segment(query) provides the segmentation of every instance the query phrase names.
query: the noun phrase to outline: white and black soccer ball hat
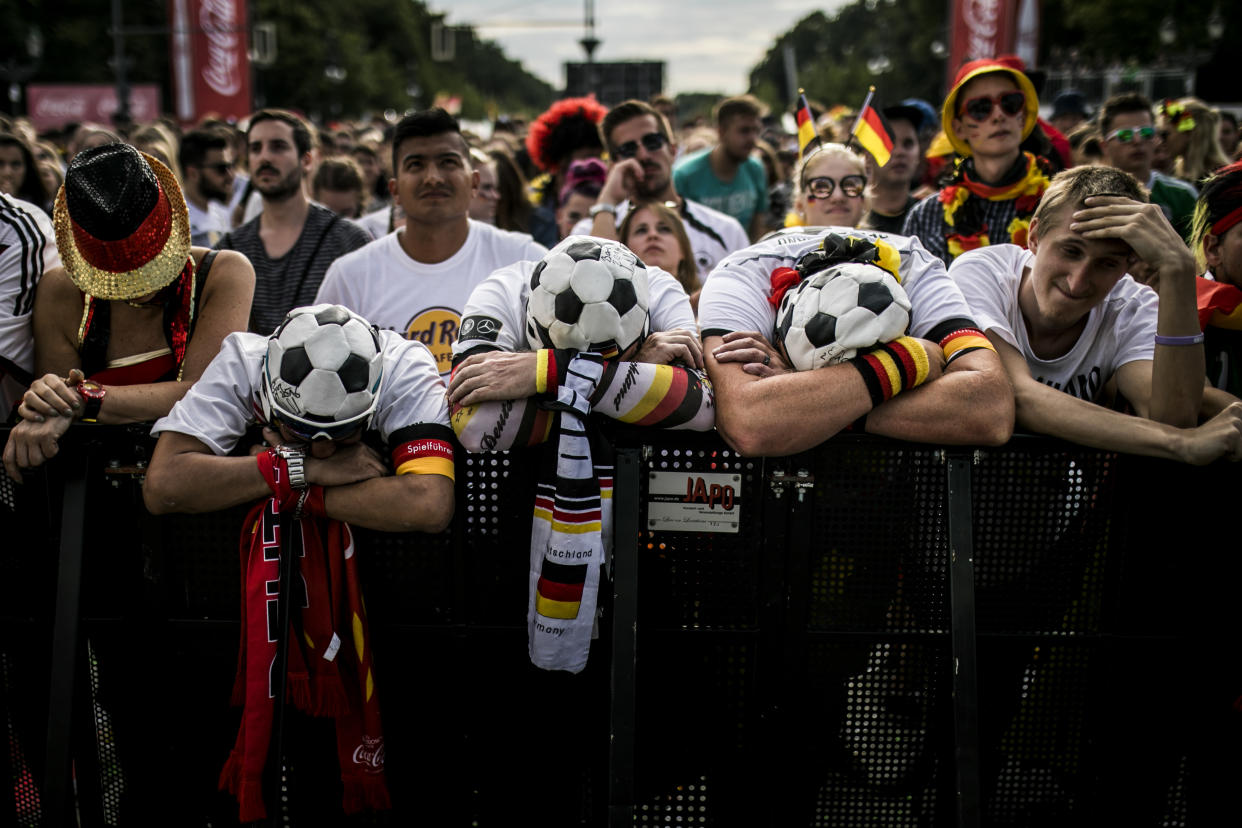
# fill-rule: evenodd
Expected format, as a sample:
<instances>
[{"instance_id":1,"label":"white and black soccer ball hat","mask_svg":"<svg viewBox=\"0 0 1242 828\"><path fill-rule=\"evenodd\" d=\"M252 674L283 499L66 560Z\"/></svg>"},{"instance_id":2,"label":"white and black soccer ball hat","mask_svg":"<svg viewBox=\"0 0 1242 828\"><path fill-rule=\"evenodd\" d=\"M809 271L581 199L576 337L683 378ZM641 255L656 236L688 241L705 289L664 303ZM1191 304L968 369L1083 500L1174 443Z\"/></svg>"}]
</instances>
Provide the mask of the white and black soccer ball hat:
<instances>
[{"instance_id":1,"label":"white and black soccer ball hat","mask_svg":"<svg viewBox=\"0 0 1242 828\"><path fill-rule=\"evenodd\" d=\"M889 272L872 263L847 262L829 267L806 278L784 295L777 311L775 330L776 343L784 352L790 364L799 372L852 359L860 351L890 342L904 334L909 324L911 304L905 290Z\"/></svg>"},{"instance_id":2,"label":"white and black soccer ball hat","mask_svg":"<svg viewBox=\"0 0 1242 828\"><path fill-rule=\"evenodd\" d=\"M361 316L340 305L323 304L293 309L269 339L263 362L260 395L265 420L270 424L282 423L299 435L311 439L344 436L366 426L377 407L383 376L383 351L378 329Z\"/></svg>"},{"instance_id":3,"label":"white and black soccer ball hat","mask_svg":"<svg viewBox=\"0 0 1242 828\"><path fill-rule=\"evenodd\" d=\"M531 349L549 348L606 353L613 351L622 352L645 339L649 330L649 297L647 269L640 259L621 242L586 236L569 236L549 251L532 272L526 312L526 333Z\"/></svg>"}]
</instances>

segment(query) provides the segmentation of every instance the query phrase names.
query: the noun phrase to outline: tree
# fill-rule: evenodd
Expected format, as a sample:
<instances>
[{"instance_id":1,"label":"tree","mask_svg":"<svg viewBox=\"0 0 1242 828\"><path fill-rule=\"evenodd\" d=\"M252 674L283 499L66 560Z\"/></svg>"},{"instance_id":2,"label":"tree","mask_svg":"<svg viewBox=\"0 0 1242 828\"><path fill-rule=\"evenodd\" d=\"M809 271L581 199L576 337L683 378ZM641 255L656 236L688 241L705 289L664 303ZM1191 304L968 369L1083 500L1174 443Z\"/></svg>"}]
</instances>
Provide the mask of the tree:
<instances>
[{"instance_id":1,"label":"tree","mask_svg":"<svg viewBox=\"0 0 1242 828\"><path fill-rule=\"evenodd\" d=\"M459 30L456 60L442 63L430 59L430 31L436 16L419 0L250 0L250 21L276 24L278 54L273 66L255 69L255 93L268 105L287 107L323 117L356 117L368 112L426 106L438 90L462 97L464 117L483 118L492 110L528 113L542 111L555 96L553 88L505 56L497 44L476 39L472 31ZM43 40L43 57L31 82L91 83L112 82L112 39L106 35L110 22L109 5L98 0L61 0L56 4L22 0L0 0L5 25L0 28L0 56L17 54L31 29L37 29ZM166 112L173 110L167 0L125 0L124 26L142 32L126 36L127 72L130 83L160 83ZM344 71L331 73L335 80L324 74L329 65ZM420 92L412 98L409 93L416 85Z\"/></svg>"}]
</instances>

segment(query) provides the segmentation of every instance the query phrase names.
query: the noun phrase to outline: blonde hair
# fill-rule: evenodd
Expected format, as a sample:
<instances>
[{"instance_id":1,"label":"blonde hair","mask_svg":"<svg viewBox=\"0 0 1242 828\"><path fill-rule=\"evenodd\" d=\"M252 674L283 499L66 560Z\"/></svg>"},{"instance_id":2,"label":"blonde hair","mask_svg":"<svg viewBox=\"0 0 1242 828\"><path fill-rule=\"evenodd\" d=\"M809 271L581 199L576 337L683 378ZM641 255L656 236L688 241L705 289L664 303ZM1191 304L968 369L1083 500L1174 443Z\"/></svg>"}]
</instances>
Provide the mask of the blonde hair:
<instances>
[{"instance_id":1,"label":"blonde hair","mask_svg":"<svg viewBox=\"0 0 1242 828\"><path fill-rule=\"evenodd\" d=\"M1130 174L1114 167L1103 165L1085 165L1071 168L1058 173L1052 178L1032 216L1031 223L1041 225L1045 233L1050 223L1055 220L1066 205L1076 208L1089 197L1102 195L1119 196L1142 202L1149 201L1146 189Z\"/></svg>"},{"instance_id":2,"label":"blonde hair","mask_svg":"<svg viewBox=\"0 0 1242 828\"><path fill-rule=\"evenodd\" d=\"M1184 97L1173 102L1184 108L1188 116L1194 119L1194 126L1189 132L1189 141L1185 150L1175 161L1174 174L1178 177L1197 185L1213 171L1229 163L1229 160L1219 145L1218 131L1220 114L1196 97Z\"/></svg>"}]
</instances>

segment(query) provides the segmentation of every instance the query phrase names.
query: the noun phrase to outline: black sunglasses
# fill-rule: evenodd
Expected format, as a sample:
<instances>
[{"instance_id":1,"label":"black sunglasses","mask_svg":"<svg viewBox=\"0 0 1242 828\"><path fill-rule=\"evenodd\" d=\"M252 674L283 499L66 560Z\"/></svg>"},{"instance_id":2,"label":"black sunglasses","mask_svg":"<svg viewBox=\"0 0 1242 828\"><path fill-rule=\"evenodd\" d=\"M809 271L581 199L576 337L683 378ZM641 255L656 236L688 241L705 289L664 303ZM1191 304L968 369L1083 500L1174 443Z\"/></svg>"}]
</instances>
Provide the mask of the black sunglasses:
<instances>
[{"instance_id":1,"label":"black sunglasses","mask_svg":"<svg viewBox=\"0 0 1242 828\"><path fill-rule=\"evenodd\" d=\"M961 111L964 115L975 121L982 121L991 116L995 105L999 105L1003 113L1008 116L1013 116L1025 110L1026 106L1025 94L1020 91L1013 91L994 96L981 96L969 99L964 104Z\"/></svg>"},{"instance_id":2,"label":"black sunglasses","mask_svg":"<svg viewBox=\"0 0 1242 828\"><path fill-rule=\"evenodd\" d=\"M622 160L636 157L640 143L649 152L657 152L668 142L668 138L659 132L652 132L644 135L637 141L628 141L618 146L614 153L617 159Z\"/></svg>"},{"instance_id":3,"label":"black sunglasses","mask_svg":"<svg viewBox=\"0 0 1242 828\"><path fill-rule=\"evenodd\" d=\"M804 188L808 198L812 200L830 198L839 183L827 175L809 179ZM848 175L841 178L839 184L844 195L851 198L860 197L864 192L867 182L866 176L860 175Z\"/></svg>"},{"instance_id":4,"label":"black sunglasses","mask_svg":"<svg viewBox=\"0 0 1242 828\"><path fill-rule=\"evenodd\" d=\"M202 164L196 165L203 169L210 169L222 175L228 174L232 169L232 165L225 162L217 162L219 163Z\"/></svg>"}]
</instances>

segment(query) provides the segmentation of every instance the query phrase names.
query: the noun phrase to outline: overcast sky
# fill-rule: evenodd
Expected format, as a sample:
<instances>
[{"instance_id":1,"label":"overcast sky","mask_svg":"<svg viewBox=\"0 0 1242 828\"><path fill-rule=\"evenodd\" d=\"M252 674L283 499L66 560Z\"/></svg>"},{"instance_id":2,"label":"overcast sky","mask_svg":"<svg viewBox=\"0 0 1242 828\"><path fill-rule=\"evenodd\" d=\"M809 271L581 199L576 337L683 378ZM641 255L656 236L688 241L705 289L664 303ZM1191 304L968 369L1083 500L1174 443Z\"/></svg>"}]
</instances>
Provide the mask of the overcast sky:
<instances>
[{"instance_id":1,"label":"overcast sky","mask_svg":"<svg viewBox=\"0 0 1242 828\"><path fill-rule=\"evenodd\" d=\"M597 61L636 59L666 61L665 86L669 93L701 91L740 94L746 90L748 73L781 34L818 8L830 14L849 0L827 0L821 3L798 0L628 0L624 2L595 2L595 37L603 42L594 55ZM448 24L475 25L481 38L498 42L510 58L523 62L525 68L560 89L564 86L563 62L585 60L578 42L583 36L584 0L451 0L430 0L429 7L446 12ZM562 26L522 27L540 21L568 23Z\"/></svg>"}]
</instances>

